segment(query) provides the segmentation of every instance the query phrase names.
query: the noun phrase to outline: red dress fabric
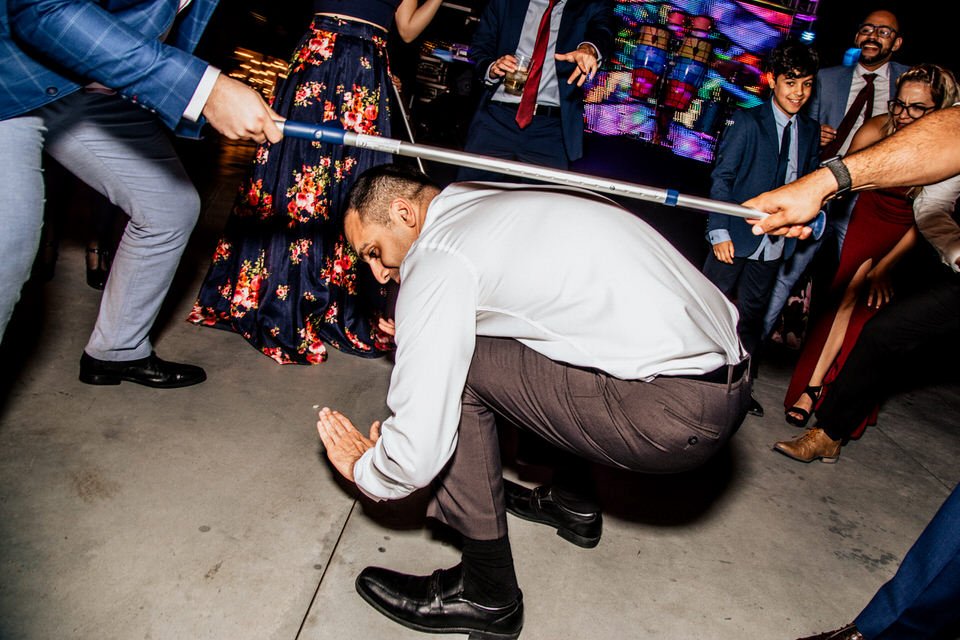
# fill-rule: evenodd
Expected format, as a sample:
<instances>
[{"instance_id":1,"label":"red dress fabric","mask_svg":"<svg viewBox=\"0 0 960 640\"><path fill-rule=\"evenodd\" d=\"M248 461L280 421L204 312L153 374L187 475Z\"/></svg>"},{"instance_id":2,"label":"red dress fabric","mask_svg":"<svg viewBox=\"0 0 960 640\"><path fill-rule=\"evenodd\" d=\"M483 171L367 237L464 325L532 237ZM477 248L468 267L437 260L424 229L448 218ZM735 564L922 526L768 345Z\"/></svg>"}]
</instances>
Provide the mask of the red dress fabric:
<instances>
[{"instance_id":1,"label":"red dress fabric","mask_svg":"<svg viewBox=\"0 0 960 640\"><path fill-rule=\"evenodd\" d=\"M828 292L832 303L825 307L826 311L815 319L800 354L784 400L785 410L796 403L809 381L833 324L839 304L848 285L859 268L870 258L875 266L901 239L914 224L912 203L906 196L906 189L891 189L861 192L853 208L838 267ZM865 323L876 313L877 309L865 305L868 291L865 287L853 310L839 353L826 374L820 400L829 392L831 383L837 376L856 342ZM860 438L866 426L876 424L877 409L875 408L852 433L852 438Z\"/></svg>"}]
</instances>

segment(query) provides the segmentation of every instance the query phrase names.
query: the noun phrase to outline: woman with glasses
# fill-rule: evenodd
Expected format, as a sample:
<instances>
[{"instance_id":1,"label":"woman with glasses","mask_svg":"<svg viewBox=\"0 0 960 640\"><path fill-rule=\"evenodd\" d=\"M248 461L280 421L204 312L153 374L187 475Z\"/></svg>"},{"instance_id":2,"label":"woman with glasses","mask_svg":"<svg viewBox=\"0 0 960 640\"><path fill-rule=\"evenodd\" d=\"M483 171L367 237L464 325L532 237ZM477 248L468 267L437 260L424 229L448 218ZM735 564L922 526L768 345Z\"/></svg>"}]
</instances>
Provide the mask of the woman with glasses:
<instances>
[{"instance_id":1,"label":"woman with glasses","mask_svg":"<svg viewBox=\"0 0 960 640\"><path fill-rule=\"evenodd\" d=\"M879 309L890 302L895 294L891 277L894 268L917 242L918 232L914 221L913 202L921 187L863 191L853 200L849 226L829 293L829 302L822 306L823 313L814 322L800 355L785 398L785 415L788 423L804 428L817 403L829 389L829 384L836 376L857 339L864 323ZM892 134L934 110L950 106L960 99L956 80L949 70L933 64L920 64L903 73L897 81L896 97L888 101L888 113L868 119L855 134L850 149L851 153L864 148ZM866 425L875 423L876 410L854 432L853 437L859 437Z\"/></svg>"}]
</instances>

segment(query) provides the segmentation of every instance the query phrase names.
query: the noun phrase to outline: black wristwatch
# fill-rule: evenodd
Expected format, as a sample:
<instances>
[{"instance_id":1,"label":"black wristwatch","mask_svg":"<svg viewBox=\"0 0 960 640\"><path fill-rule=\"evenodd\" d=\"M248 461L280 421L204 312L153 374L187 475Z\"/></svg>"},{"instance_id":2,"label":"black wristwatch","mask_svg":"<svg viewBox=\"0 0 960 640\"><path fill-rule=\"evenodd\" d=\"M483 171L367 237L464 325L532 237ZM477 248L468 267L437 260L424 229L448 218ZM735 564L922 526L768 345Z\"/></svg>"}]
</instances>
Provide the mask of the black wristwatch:
<instances>
[{"instance_id":1,"label":"black wristwatch","mask_svg":"<svg viewBox=\"0 0 960 640\"><path fill-rule=\"evenodd\" d=\"M832 197L838 197L850 191L852 187L852 182L851 177L847 168L843 162L842 156L838 155L821 162L820 166L828 168L831 171L837 182L838 188Z\"/></svg>"}]
</instances>

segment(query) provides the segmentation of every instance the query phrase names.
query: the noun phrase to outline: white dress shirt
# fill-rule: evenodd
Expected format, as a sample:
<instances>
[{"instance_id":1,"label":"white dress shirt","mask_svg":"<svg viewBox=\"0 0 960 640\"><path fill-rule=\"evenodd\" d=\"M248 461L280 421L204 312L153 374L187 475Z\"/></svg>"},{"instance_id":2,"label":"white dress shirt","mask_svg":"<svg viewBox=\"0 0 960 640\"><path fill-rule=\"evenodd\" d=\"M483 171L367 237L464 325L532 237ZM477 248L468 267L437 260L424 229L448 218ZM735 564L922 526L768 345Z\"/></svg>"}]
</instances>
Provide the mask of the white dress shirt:
<instances>
[{"instance_id":1,"label":"white dress shirt","mask_svg":"<svg viewBox=\"0 0 960 640\"><path fill-rule=\"evenodd\" d=\"M914 200L913 207L915 219L919 230L938 252L944 263L948 265L956 272L960 272L957 261L960 256L960 228L953 215L960 192L960 174L938 183L925 186Z\"/></svg>"},{"instance_id":2,"label":"white dress shirt","mask_svg":"<svg viewBox=\"0 0 960 640\"><path fill-rule=\"evenodd\" d=\"M649 380L658 375L701 374L741 361L744 356L736 334L737 310L707 278L649 225L604 197L572 189L481 183L458 183L443 190L430 204L423 228L400 267L401 283L396 312L396 360L387 399L392 415L382 425L380 441L354 465L355 480L362 491L374 499L397 499L429 484L450 459L457 445L461 398L477 335L512 338L555 361L600 370L621 379Z\"/></svg>"}]
</instances>

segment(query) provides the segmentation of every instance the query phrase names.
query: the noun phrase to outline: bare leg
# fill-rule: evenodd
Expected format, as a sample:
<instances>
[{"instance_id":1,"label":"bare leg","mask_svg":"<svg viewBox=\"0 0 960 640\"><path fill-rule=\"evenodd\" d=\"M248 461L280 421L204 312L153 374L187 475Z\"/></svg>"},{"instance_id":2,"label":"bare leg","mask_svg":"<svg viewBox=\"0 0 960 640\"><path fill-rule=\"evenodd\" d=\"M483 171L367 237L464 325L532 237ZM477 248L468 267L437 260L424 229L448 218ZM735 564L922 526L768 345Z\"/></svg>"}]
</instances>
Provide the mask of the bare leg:
<instances>
[{"instance_id":1,"label":"bare leg","mask_svg":"<svg viewBox=\"0 0 960 640\"><path fill-rule=\"evenodd\" d=\"M845 337L851 316L866 280L866 275L872 267L872 260L866 260L854 275L847 287L835 315L831 328L807 385L816 388L821 386L826 375L840 351ZM793 406L811 414L816 399L803 392L796 401ZM801 414L797 412L789 411L790 415L800 418Z\"/></svg>"}]
</instances>

